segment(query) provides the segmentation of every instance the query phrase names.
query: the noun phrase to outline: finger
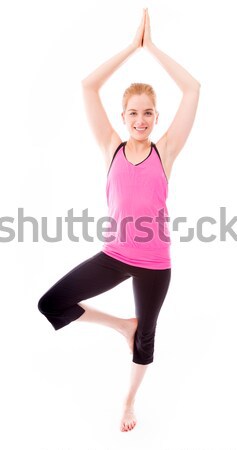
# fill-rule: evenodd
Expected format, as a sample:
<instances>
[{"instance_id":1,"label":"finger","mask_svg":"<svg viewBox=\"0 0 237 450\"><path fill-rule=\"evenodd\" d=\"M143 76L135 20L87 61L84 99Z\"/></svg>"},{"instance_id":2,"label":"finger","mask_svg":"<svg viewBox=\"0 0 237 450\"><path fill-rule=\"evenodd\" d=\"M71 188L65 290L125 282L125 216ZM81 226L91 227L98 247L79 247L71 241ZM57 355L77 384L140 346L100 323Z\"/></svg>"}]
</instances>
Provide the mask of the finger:
<instances>
[{"instance_id":1,"label":"finger","mask_svg":"<svg viewBox=\"0 0 237 450\"><path fill-rule=\"evenodd\" d=\"M150 20L149 15L147 10L146 12L146 26L150 27Z\"/></svg>"},{"instance_id":2,"label":"finger","mask_svg":"<svg viewBox=\"0 0 237 450\"><path fill-rule=\"evenodd\" d=\"M141 28L144 28L145 26L146 16L145 11L144 9L144 13L141 21Z\"/></svg>"}]
</instances>

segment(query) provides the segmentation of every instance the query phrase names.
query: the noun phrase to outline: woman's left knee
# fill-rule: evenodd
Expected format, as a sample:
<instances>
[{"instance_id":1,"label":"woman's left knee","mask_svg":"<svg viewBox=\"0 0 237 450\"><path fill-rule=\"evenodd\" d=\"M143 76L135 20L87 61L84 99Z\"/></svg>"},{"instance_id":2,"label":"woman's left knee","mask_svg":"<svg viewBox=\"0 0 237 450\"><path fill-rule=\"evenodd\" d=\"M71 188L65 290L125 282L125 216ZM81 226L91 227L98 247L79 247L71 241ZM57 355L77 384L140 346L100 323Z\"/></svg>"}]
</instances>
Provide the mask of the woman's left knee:
<instances>
[{"instance_id":1,"label":"woman's left knee","mask_svg":"<svg viewBox=\"0 0 237 450\"><path fill-rule=\"evenodd\" d=\"M153 362L155 335L155 330L151 330L147 331L137 329L134 340L133 362L136 362L140 364L148 364L152 362Z\"/></svg>"}]
</instances>

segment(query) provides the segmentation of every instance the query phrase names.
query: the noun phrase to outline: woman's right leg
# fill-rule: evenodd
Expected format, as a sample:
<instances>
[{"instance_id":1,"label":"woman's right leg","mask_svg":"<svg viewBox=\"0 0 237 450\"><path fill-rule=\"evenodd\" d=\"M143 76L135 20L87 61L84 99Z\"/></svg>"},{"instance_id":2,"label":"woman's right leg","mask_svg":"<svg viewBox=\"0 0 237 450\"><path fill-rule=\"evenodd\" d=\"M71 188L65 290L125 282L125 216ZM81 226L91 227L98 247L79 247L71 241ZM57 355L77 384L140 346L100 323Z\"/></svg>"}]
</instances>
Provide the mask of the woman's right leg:
<instances>
[{"instance_id":1,"label":"woman's right leg","mask_svg":"<svg viewBox=\"0 0 237 450\"><path fill-rule=\"evenodd\" d=\"M77 320L85 322L92 322L103 325L107 326L114 329L123 335L126 339L130 349L130 352L133 353L134 345L134 338L138 323L138 319L134 318L125 319L102 312L83 304L83 308L85 311Z\"/></svg>"},{"instance_id":2,"label":"woman's right leg","mask_svg":"<svg viewBox=\"0 0 237 450\"><path fill-rule=\"evenodd\" d=\"M124 272L124 270L119 270L117 262L102 252L99 253L84 261L69 272L53 285L41 298L38 303L38 307L41 313L46 317L56 330L65 326L84 315L84 320L97 322L115 328L124 325L124 329L128 328L125 323L128 319L121 319L98 312L88 307L83 308L77 303L100 294L114 287L123 281L129 278L130 274Z\"/></svg>"}]
</instances>

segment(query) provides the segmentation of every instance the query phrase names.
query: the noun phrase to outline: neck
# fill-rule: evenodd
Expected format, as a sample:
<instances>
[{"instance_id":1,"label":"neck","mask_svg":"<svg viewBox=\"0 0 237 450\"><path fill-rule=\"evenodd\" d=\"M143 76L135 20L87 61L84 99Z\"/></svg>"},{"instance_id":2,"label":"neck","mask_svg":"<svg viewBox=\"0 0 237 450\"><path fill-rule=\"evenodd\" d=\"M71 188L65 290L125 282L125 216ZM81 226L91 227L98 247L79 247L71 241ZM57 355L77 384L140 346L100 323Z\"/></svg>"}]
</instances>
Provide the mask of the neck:
<instances>
[{"instance_id":1,"label":"neck","mask_svg":"<svg viewBox=\"0 0 237 450\"><path fill-rule=\"evenodd\" d=\"M140 141L137 140L130 137L126 145L132 152L137 153L142 153L151 147L151 142L148 138L144 140Z\"/></svg>"}]
</instances>

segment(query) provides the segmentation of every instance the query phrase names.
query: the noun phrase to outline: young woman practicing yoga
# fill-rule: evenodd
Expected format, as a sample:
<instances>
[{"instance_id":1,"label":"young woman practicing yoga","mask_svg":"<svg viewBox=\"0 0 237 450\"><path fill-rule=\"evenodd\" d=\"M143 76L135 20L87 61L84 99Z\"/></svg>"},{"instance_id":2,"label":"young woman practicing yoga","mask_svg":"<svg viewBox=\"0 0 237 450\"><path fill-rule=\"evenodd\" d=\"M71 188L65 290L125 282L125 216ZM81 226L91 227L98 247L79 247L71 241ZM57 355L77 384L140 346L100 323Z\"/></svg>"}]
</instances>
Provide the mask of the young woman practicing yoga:
<instances>
[{"instance_id":1,"label":"young woman practicing yoga","mask_svg":"<svg viewBox=\"0 0 237 450\"><path fill-rule=\"evenodd\" d=\"M108 215L116 226L110 234L108 231L101 251L78 265L53 285L39 300L38 307L57 331L75 320L99 323L112 328L126 337L132 356L132 362L130 384L124 399L120 431L131 431L136 424L134 404L136 394L148 367L153 361L155 333L158 316L167 293L171 277L170 238L167 222L168 214L166 203L168 192L168 184L173 164L186 141L193 125L199 99L200 83L195 79L181 66L155 46L151 39L149 14L147 8L143 13L141 22L136 34L130 45L107 61L82 81L83 96L87 115L92 131L103 154L107 173L106 191L109 211ZM133 53L143 48L151 53L173 79L182 92L182 98L175 117L164 135L156 142L149 140L154 127L158 122L159 112L157 111L156 94L152 86L139 82L133 83L125 90L122 101L122 121L126 125L130 138L124 142L111 125L101 101L99 93L101 87L117 68L129 58ZM87 306L83 301L109 290L130 277L132 281L136 317L126 319L109 315Z\"/></svg>"}]
</instances>

